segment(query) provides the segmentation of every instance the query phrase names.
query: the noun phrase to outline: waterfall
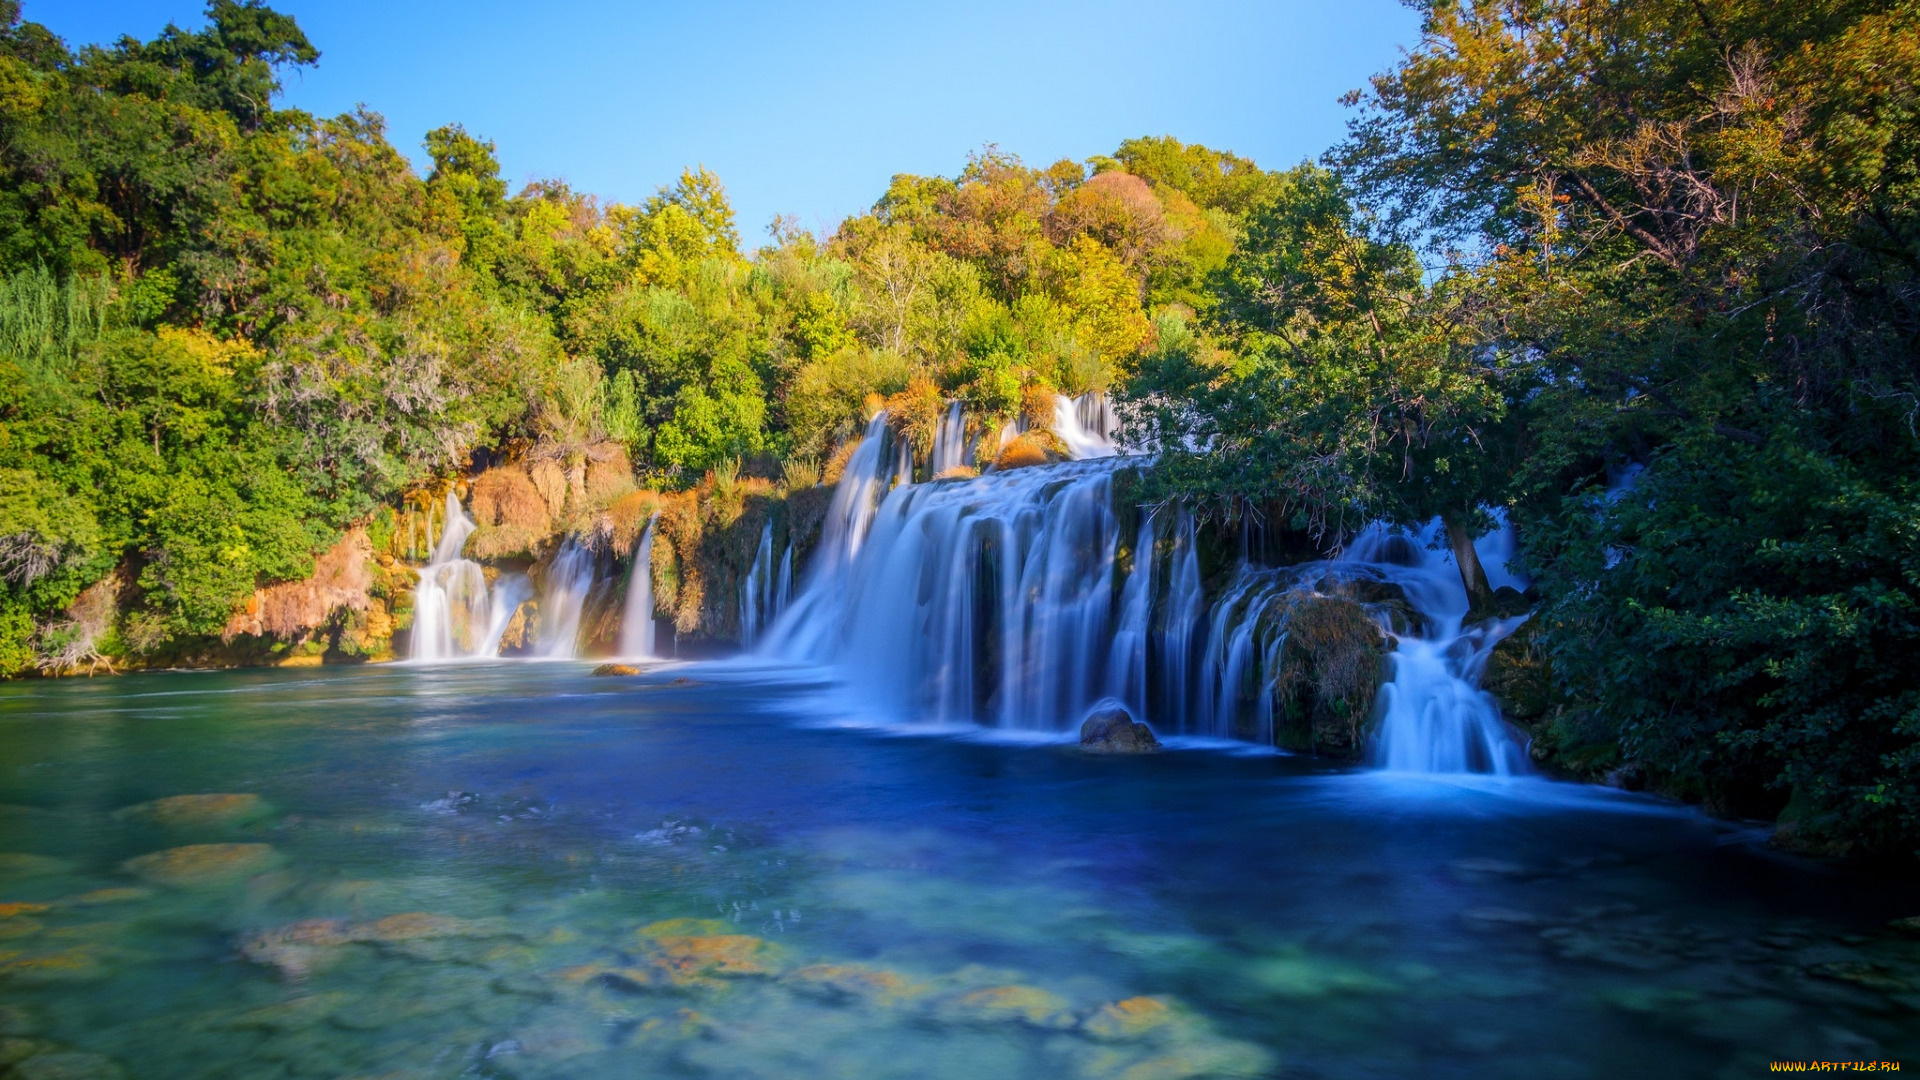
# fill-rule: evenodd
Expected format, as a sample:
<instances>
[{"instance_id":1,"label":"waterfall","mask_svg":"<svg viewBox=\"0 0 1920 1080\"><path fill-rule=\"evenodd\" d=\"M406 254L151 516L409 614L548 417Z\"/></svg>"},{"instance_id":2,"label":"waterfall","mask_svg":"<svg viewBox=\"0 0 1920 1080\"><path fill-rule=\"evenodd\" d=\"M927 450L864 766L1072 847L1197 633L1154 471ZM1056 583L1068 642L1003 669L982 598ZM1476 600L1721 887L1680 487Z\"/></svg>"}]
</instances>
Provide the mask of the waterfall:
<instances>
[{"instance_id":1,"label":"waterfall","mask_svg":"<svg viewBox=\"0 0 1920 1080\"><path fill-rule=\"evenodd\" d=\"M776 617L789 606L792 595L792 569L793 547L790 539L783 551L775 589L774 606L772 614Z\"/></svg>"},{"instance_id":2,"label":"waterfall","mask_svg":"<svg viewBox=\"0 0 1920 1080\"><path fill-rule=\"evenodd\" d=\"M593 557L591 552L569 536L543 574L538 606L540 617L536 656L553 659L572 659L578 655L579 628L585 601L593 583Z\"/></svg>"},{"instance_id":3,"label":"waterfall","mask_svg":"<svg viewBox=\"0 0 1920 1080\"><path fill-rule=\"evenodd\" d=\"M523 575L502 575L490 590L481 565L461 557L462 547L477 525L465 514L456 496L450 489L446 496L441 535L429 563L420 569L415 595L415 614L412 632L412 658L423 662L497 657L501 638L510 618L531 592Z\"/></svg>"},{"instance_id":4,"label":"waterfall","mask_svg":"<svg viewBox=\"0 0 1920 1080\"><path fill-rule=\"evenodd\" d=\"M952 469L970 464L968 459L963 408L961 402L951 402L947 411L937 422L929 464L928 476L937 477Z\"/></svg>"},{"instance_id":5,"label":"waterfall","mask_svg":"<svg viewBox=\"0 0 1920 1080\"><path fill-rule=\"evenodd\" d=\"M651 555L654 531L659 515L657 510L650 517L634 552L621 628L620 649L622 656L634 659L645 659L654 657L655 632L654 607L651 573Z\"/></svg>"},{"instance_id":6,"label":"waterfall","mask_svg":"<svg viewBox=\"0 0 1920 1080\"><path fill-rule=\"evenodd\" d=\"M1053 433L1068 447L1071 457L1076 460L1111 456L1118 453L1109 433L1115 428L1113 408L1104 393L1091 392L1078 398L1056 397Z\"/></svg>"},{"instance_id":7,"label":"waterfall","mask_svg":"<svg viewBox=\"0 0 1920 1080\"><path fill-rule=\"evenodd\" d=\"M771 519L763 523L762 533L748 572L740 586L739 620L742 646L751 649L757 638L759 629L772 604L771 586L772 582L771 560L772 524Z\"/></svg>"},{"instance_id":8,"label":"waterfall","mask_svg":"<svg viewBox=\"0 0 1920 1080\"><path fill-rule=\"evenodd\" d=\"M1436 550L1436 522L1414 537L1376 526L1362 532L1349 547L1345 560L1370 565L1403 589L1411 605L1425 618L1424 633L1399 635L1389 659L1391 674L1381 691L1380 720L1370 757L1373 763L1385 769L1405 772L1523 774L1529 770L1523 744L1500 714L1497 701L1478 686L1491 650L1527 618L1491 619L1462 629L1470 604L1451 556ZM1475 545L1485 558L1489 551L1509 552L1513 541L1504 527ZM1509 580L1503 560L1486 559L1490 578Z\"/></svg>"},{"instance_id":9,"label":"waterfall","mask_svg":"<svg viewBox=\"0 0 1920 1080\"><path fill-rule=\"evenodd\" d=\"M1362 605L1390 638L1390 677L1377 698L1379 723L1368 757L1382 768L1436 772L1524 773L1524 748L1477 682L1491 648L1521 620L1491 620L1463 629L1468 604L1450 555L1434 543L1436 525L1416 537L1377 527L1365 531L1339 558L1268 568L1243 560L1208 592L1195 520L1182 510L1148 515L1126 528L1113 499L1113 475L1130 464L1119 455L1012 470L961 483L896 485L898 448L889 443L882 414L849 459L828 513L818 556L797 594L761 636L743 598L743 631L763 637L762 652L838 669L858 707L886 719L1048 732L1071 731L1096 702L1115 698L1163 732L1274 743L1288 720L1278 708L1289 700L1282 669L1291 621L1303 604L1331 595ZM771 543L764 537L744 597L760 597ZM1507 541L1496 535L1483 544L1494 556ZM1490 577L1505 574L1495 558L1488 560Z\"/></svg>"}]
</instances>

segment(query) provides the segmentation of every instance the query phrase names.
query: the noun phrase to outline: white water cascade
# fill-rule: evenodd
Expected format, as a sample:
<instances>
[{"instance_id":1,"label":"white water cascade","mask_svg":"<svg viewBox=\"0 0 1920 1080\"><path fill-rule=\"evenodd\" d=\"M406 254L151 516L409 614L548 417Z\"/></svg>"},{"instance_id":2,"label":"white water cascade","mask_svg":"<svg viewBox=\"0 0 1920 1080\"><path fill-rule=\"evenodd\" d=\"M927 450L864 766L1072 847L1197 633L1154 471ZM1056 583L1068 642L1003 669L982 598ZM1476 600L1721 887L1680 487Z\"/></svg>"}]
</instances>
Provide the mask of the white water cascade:
<instances>
[{"instance_id":1,"label":"white water cascade","mask_svg":"<svg viewBox=\"0 0 1920 1080\"><path fill-rule=\"evenodd\" d=\"M758 640L760 630L767 618L778 613L774 609L772 558L772 522L770 518L763 525L761 536L747 574L740 584L739 620L742 646L751 649Z\"/></svg>"},{"instance_id":2,"label":"white water cascade","mask_svg":"<svg viewBox=\"0 0 1920 1080\"><path fill-rule=\"evenodd\" d=\"M884 413L874 419L840 479L813 566L793 604L768 629L762 651L837 668L859 706L883 719L1049 732L1071 730L1097 701L1114 697L1164 732L1275 742L1289 619L1301 602L1327 590L1361 600L1395 642L1371 758L1384 768L1431 772L1523 773L1525 749L1476 681L1493 646L1521 620L1490 620L1462 630L1467 602L1451 557L1420 538L1369 529L1340 557L1281 568L1243 564L1208 596L1194 521L1176 511L1126 524L1114 502L1114 475L1128 464L1105 437L1109 417L1062 407L1058 435L1070 413L1090 460L1013 470L976 479L916 485L902 481L897 448L889 445Z\"/></svg>"},{"instance_id":3,"label":"white water cascade","mask_svg":"<svg viewBox=\"0 0 1920 1080\"><path fill-rule=\"evenodd\" d=\"M538 605L540 615L538 639L534 655L550 659L571 659L577 657L580 622L587 597L593 585L594 558L590 551L570 537L564 541L543 576Z\"/></svg>"},{"instance_id":4,"label":"white water cascade","mask_svg":"<svg viewBox=\"0 0 1920 1080\"><path fill-rule=\"evenodd\" d=\"M421 661L441 661L497 657L501 638L514 612L531 594L525 577L517 574L502 575L490 590L481 565L460 556L465 542L477 525L463 511L456 495L450 489L445 500L444 527L430 562L419 571L412 636L412 658Z\"/></svg>"},{"instance_id":5,"label":"white water cascade","mask_svg":"<svg viewBox=\"0 0 1920 1080\"><path fill-rule=\"evenodd\" d=\"M1077 460L1115 455L1118 451L1111 437L1118 427L1118 420L1110 400L1103 392L1089 392L1077 398L1056 397L1053 431L1068 447L1072 457Z\"/></svg>"},{"instance_id":6,"label":"white water cascade","mask_svg":"<svg viewBox=\"0 0 1920 1080\"><path fill-rule=\"evenodd\" d=\"M631 659L649 659L654 657L655 639L654 605L652 585L651 558L654 529L659 517L657 510L650 518L635 549L621 625L620 647L621 655Z\"/></svg>"},{"instance_id":7,"label":"white water cascade","mask_svg":"<svg viewBox=\"0 0 1920 1080\"><path fill-rule=\"evenodd\" d=\"M956 401L951 403L946 413L937 421L929 463L928 472L929 477L938 477L950 470L971 464L971 456L965 430L964 414L962 404Z\"/></svg>"},{"instance_id":8,"label":"white water cascade","mask_svg":"<svg viewBox=\"0 0 1920 1080\"><path fill-rule=\"evenodd\" d=\"M1389 657L1391 675L1381 690L1379 723L1369 759L1390 771L1429 773L1486 773L1518 776L1528 771L1525 747L1515 730L1501 717L1497 701L1478 686L1492 649L1527 618L1490 619L1462 628L1470 604L1453 559L1440 551L1434 524L1413 538L1378 527L1367 529L1350 545L1345 559L1370 566L1403 589L1409 602L1425 618L1424 632L1398 635L1396 647ZM1503 528L1476 544L1496 584L1505 582L1504 556L1512 550L1510 531Z\"/></svg>"}]
</instances>

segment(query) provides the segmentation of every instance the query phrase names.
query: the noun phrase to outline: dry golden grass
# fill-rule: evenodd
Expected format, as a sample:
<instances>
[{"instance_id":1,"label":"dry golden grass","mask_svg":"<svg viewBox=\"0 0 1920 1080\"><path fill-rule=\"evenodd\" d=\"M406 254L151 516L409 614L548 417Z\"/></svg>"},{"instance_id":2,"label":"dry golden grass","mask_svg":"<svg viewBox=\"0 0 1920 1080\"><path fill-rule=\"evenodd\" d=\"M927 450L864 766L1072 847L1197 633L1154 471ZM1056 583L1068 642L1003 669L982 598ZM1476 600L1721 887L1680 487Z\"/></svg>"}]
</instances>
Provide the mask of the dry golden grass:
<instances>
[{"instance_id":1,"label":"dry golden grass","mask_svg":"<svg viewBox=\"0 0 1920 1080\"><path fill-rule=\"evenodd\" d=\"M650 518L661 507L662 497L658 491L642 490L628 493L613 502L607 511L613 549L618 552L629 552L636 545Z\"/></svg>"},{"instance_id":2,"label":"dry golden grass","mask_svg":"<svg viewBox=\"0 0 1920 1080\"><path fill-rule=\"evenodd\" d=\"M566 508L568 489L568 479L566 469L562 462L548 458L535 461L529 471L531 482L545 503L550 517L560 517Z\"/></svg>"},{"instance_id":3,"label":"dry golden grass","mask_svg":"<svg viewBox=\"0 0 1920 1080\"><path fill-rule=\"evenodd\" d=\"M515 466L504 466L487 470L474 478L469 496L471 513L478 524L484 526L513 526L543 536L552 526L552 515L549 503L526 472Z\"/></svg>"},{"instance_id":4,"label":"dry golden grass","mask_svg":"<svg viewBox=\"0 0 1920 1080\"><path fill-rule=\"evenodd\" d=\"M820 485L822 474L819 462L813 458L793 458L782 463L782 485L789 491L800 490Z\"/></svg>"},{"instance_id":5,"label":"dry golden grass","mask_svg":"<svg viewBox=\"0 0 1920 1080\"><path fill-rule=\"evenodd\" d=\"M1057 394L1048 386L1035 382L1022 390L1021 414L1030 429L1051 431L1055 418Z\"/></svg>"},{"instance_id":6,"label":"dry golden grass","mask_svg":"<svg viewBox=\"0 0 1920 1080\"><path fill-rule=\"evenodd\" d=\"M844 442L832 453L822 471L821 482L829 486L837 484L843 475L848 462L863 440L854 438Z\"/></svg>"},{"instance_id":7,"label":"dry golden grass","mask_svg":"<svg viewBox=\"0 0 1920 1080\"><path fill-rule=\"evenodd\" d=\"M1057 448L1057 440L1047 431L1028 431L1015 439L1000 451L993 464L996 470L1005 470L1047 464L1062 460L1064 456Z\"/></svg>"},{"instance_id":8,"label":"dry golden grass","mask_svg":"<svg viewBox=\"0 0 1920 1080\"><path fill-rule=\"evenodd\" d=\"M587 504L592 507L608 506L635 490L632 467L624 446L616 442L602 442L593 448L586 466L585 497Z\"/></svg>"},{"instance_id":9,"label":"dry golden grass","mask_svg":"<svg viewBox=\"0 0 1920 1080\"><path fill-rule=\"evenodd\" d=\"M944 470L932 478L936 481L947 480L964 480L976 478L979 474L979 470L971 466L957 465Z\"/></svg>"},{"instance_id":10,"label":"dry golden grass","mask_svg":"<svg viewBox=\"0 0 1920 1080\"><path fill-rule=\"evenodd\" d=\"M916 460L923 460L930 454L937 426L946 409L946 401L936 385L924 376L915 376L904 390L887 399L885 406L889 414L889 426L897 439L908 441Z\"/></svg>"}]
</instances>

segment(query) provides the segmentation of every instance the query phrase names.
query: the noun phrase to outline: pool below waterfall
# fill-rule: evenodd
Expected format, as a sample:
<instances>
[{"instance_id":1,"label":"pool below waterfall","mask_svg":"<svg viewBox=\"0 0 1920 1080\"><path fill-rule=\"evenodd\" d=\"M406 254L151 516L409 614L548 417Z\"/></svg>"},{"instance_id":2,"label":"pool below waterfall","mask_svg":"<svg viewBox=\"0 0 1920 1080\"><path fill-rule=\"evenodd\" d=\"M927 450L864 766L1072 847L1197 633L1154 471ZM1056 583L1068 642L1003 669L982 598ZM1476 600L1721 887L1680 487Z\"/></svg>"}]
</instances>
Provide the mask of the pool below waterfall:
<instances>
[{"instance_id":1,"label":"pool below waterfall","mask_svg":"<svg viewBox=\"0 0 1920 1080\"><path fill-rule=\"evenodd\" d=\"M1399 776L1220 742L1180 742L1158 755L1099 757L1042 737L906 733L854 726L809 669L729 664L654 667L638 678L592 678L585 663L533 663L150 675L0 686L0 1057L21 1077L1089 1077L1735 1077L1766 1071L1769 1060L1920 1060L1920 939L1888 925L1920 911L1911 887L1868 882L1766 852L1751 831L1649 798L1528 778Z\"/></svg>"}]
</instances>

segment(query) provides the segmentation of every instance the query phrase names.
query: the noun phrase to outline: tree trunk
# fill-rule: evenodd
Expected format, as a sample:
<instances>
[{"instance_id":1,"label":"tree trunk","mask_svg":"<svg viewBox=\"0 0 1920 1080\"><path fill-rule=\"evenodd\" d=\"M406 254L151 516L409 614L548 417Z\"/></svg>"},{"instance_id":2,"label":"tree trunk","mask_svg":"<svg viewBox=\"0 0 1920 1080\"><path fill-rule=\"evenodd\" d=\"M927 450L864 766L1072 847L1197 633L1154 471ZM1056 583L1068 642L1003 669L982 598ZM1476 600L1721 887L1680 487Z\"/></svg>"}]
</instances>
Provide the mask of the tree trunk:
<instances>
[{"instance_id":1,"label":"tree trunk","mask_svg":"<svg viewBox=\"0 0 1920 1080\"><path fill-rule=\"evenodd\" d=\"M1470 605L1470 611L1484 610L1491 601L1492 594L1482 565L1473 544L1474 537L1461 521L1460 515L1449 513L1441 517Z\"/></svg>"}]
</instances>

